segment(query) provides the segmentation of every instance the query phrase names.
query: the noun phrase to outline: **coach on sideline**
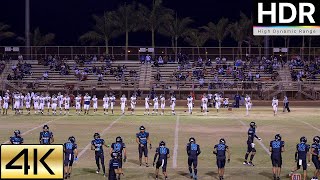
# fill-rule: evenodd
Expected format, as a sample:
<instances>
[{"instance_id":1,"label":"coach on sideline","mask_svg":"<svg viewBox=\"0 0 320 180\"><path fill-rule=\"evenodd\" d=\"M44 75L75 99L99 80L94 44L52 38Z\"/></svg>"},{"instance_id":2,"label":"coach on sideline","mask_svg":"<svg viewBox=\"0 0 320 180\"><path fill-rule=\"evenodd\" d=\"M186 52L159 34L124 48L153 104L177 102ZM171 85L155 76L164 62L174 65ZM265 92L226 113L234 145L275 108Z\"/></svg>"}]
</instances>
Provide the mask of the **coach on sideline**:
<instances>
[{"instance_id":1,"label":"coach on sideline","mask_svg":"<svg viewBox=\"0 0 320 180\"><path fill-rule=\"evenodd\" d=\"M284 113L286 108L289 113L290 111L288 97L286 96L284 96L283 105L283 111Z\"/></svg>"}]
</instances>

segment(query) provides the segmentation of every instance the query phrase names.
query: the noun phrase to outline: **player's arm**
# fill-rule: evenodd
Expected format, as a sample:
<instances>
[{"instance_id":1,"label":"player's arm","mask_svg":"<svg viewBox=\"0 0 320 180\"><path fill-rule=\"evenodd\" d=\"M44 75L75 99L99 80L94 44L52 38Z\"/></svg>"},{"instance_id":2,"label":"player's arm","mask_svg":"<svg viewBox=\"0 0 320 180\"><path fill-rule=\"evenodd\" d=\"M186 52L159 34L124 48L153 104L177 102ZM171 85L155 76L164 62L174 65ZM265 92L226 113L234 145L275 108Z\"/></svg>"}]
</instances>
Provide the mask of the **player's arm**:
<instances>
[{"instance_id":1,"label":"player's arm","mask_svg":"<svg viewBox=\"0 0 320 180\"><path fill-rule=\"evenodd\" d=\"M95 150L95 147L92 141L91 146L91 150Z\"/></svg>"},{"instance_id":2,"label":"player's arm","mask_svg":"<svg viewBox=\"0 0 320 180\"><path fill-rule=\"evenodd\" d=\"M197 156L199 156L201 154L200 145L198 145Z\"/></svg>"},{"instance_id":3,"label":"player's arm","mask_svg":"<svg viewBox=\"0 0 320 180\"><path fill-rule=\"evenodd\" d=\"M76 162L78 159L78 153L77 146L74 150L75 160Z\"/></svg>"},{"instance_id":4,"label":"player's arm","mask_svg":"<svg viewBox=\"0 0 320 180\"><path fill-rule=\"evenodd\" d=\"M152 146L151 141L148 135L147 140L148 144L149 142L149 148L152 149Z\"/></svg>"},{"instance_id":5,"label":"player's arm","mask_svg":"<svg viewBox=\"0 0 320 180\"><path fill-rule=\"evenodd\" d=\"M255 134L256 135L254 135L256 139L261 140L263 140Z\"/></svg>"},{"instance_id":6,"label":"player's arm","mask_svg":"<svg viewBox=\"0 0 320 180\"><path fill-rule=\"evenodd\" d=\"M51 134L50 141L51 145L54 141L54 139L53 134Z\"/></svg>"},{"instance_id":7,"label":"player's arm","mask_svg":"<svg viewBox=\"0 0 320 180\"><path fill-rule=\"evenodd\" d=\"M42 143L42 132L40 132L39 141L41 145Z\"/></svg>"},{"instance_id":8,"label":"player's arm","mask_svg":"<svg viewBox=\"0 0 320 180\"><path fill-rule=\"evenodd\" d=\"M310 147L309 149L308 147L307 152L308 161L310 164L311 160Z\"/></svg>"},{"instance_id":9,"label":"player's arm","mask_svg":"<svg viewBox=\"0 0 320 180\"><path fill-rule=\"evenodd\" d=\"M188 157L190 153L190 147L189 142L186 147L186 150Z\"/></svg>"},{"instance_id":10,"label":"player's arm","mask_svg":"<svg viewBox=\"0 0 320 180\"><path fill-rule=\"evenodd\" d=\"M156 152L154 156L153 165L154 167L155 163L155 162L159 154L157 150L156 151Z\"/></svg>"},{"instance_id":11,"label":"player's arm","mask_svg":"<svg viewBox=\"0 0 320 180\"><path fill-rule=\"evenodd\" d=\"M126 148L124 144L123 152L124 158L124 162L126 162L127 156Z\"/></svg>"},{"instance_id":12,"label":"player's arm","mask_svg":"<svg viewBox=\"0 0 320 180\"><path fill-rule=\"evenodd\" d=\"M113 151L113 145L111 145L111 147L109 151L110 155L112 155Z\"/></svg>"},{"instance_id":13,"label":"player's arm","mask_svg":"<svg viewBox=\"0 0 320 180\"><path fill-rule=\"evenodd\" d=\"M226 147L227 157L228 164L230 161L231 153L229 147Z\"/></svg>"},{"instance_id":14,"label":"player's arm","mask_svg":"<svg viewBox=\"0 0 320 180\"><path fill-rule=\"evenodd\" d=\"M217 147L215 145L213 152L214 155L217 155Z\"/></svg>"},{"instance_id":15,"label":"player's arm","mask_svg":"<svg viewBox=\"0 0 320 180\"><path fill-rule=\"evenodd\" d=\"M140 141L138 134L136 134L136 141L139 146L141 144Z\"/></svg>"}]
</instances>

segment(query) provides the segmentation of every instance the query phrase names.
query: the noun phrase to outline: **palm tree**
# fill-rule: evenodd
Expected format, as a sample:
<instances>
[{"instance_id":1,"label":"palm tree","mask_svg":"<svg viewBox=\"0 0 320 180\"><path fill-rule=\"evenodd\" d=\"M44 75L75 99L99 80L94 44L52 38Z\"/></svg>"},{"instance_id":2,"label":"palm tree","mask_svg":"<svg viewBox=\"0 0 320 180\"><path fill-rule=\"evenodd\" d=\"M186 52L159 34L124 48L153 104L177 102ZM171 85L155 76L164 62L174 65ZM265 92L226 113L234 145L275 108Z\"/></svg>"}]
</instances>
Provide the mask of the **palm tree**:
<instances>
[{"instance_id":1,"label":"palm tree","mask_svg":"<svg viewBox=\"0 0 320 180\"><path fill-rule=\"evenodd\" d=\"M158 32L163 35L171 38L171 45L175 53L177 54L178 40L180 38L181 38L185 37L190 29L189 26L193 21L190 17L188 17L180 19L176 17L171 16L168 22L159 27L159 28Z\"/></svg>"},{"instance_id":2,"label":"palm tree","mask_svg":"<svg viewBox=\"0 0 320 180\"><path fill-rule=\"evenodd\" d=\"M217 24L212 23L214 22L209 22L207 26L205 26L201 27L207 31L205 32L208 32L210 39L212 39L218 41L219 45L219 55L221 58L221 50L222 42L228 34L229 32L227 30L229 20L226 18L221 18Z\"/></svg>"},{"instance_id":3,"label":"palm tree","mask_svg":"<svg viewBox=\"0 0 320 180\"><path fill-rule=\"evenodd\" d=\"M2 39L10 38L15 36L15 33L9 31L10 27L10 26L4 23L1 23L0 21L0 41L4 40Z\"/></svg>"},{"instance_id":4,"label":"palm tree","mask_svg":"<svg viewBox=\"0 0 320 180\"><path fill-rule=\"evenodd\" d=\"M34 46L43 46L52 44L55 38L55 34L51 33L45 34L41 34L39 27L38 27L33 31L35 32L31 33L31 45Z\"/></svg>"},{"instance_id":5,"label":"palm tree","mask_svg":"<svg viewBox=\"0 0 320 180\"><path fill-rule=\"evenodd\" d=\"M184 40L192 46L197 47L198 51L198 55L200 56L200 47L201 47L206 43L209 38L209 34L207 32L203 32L198 29L193 29L189 30Z\"/></svg>"},{"instance_id":6,"label":"palm tree","mask_svg":"<svg viewBox=\"0 0 320 180\"><path fill-rule=\"evenodd\" d=\"M140 16L139 16L137 11L137 7L135 3L131 4L126 4L125 2L125 4L119 7L115 13L113 17L113 20L114 24L118 29L121 33L125 33L126 40L125 45L125 60L129 59L128 58L129 35L129 32L134 32L138 30L139 28L139 20Z\"/></svg>"},{"instance_id":7,"label":"palm tree","mask_svg":"<svg viewBox=\"0 0 320 180\"><path fill-rule=\"evenodd\" d=\"M44 34L41 33L39 27L37 27L31 34L30 32L31 45L37 47L34 47L34 51L37 59L37 55L38 51L43 47L41 46L51 45L53 42L55 38L55 34L52 33Z\"/></svg>"},{"instance_id":8,"label":"palm tree","mask_svg":"<svg viewBox=\"0 0 320 180\"><path fill-rule=\"evenodd\" d=\"M106 12L102 15L104 16L100 16L94 15L92 16L95 22L95 24L92 28L92 30L86 33L79 37L79 40L84 43L89 42L93 44L101 43L102 41L105 45L106 49L106 55L110 54L109 53L108 47L110 39L118 37L120 33L118 29L115 25L115 23L113 19L114 15L114 12Z\"/></svg>"},{"instance_id":9,"label":"palm tree","mask_svg":"<svg viewBox=\"0 0 320 180\"><path fill-rule=\"evenodd\" d=\"M259 57L261 60L261 56L262 52L261 51L263 46L264 40L264 36L253 36L252 43L253 45L258 47L259 49Z\"/></svg>"},{"instance_id":10,"label":"palm tree","mask_svg":"<svg viewBox=\"0 0 320 180\"><path fill-rule=\"evenodd\" d=\"M228 27L228 31L229 31L231 36L238 44L238 56L239 54L241 58L242 56L242 44L244 41L246 37L246 33L245 31L247 27L244 27L247 25L243 24L239 23L241 22L235 22L231 24Z\"/></svg>"},{"instance_id":11,"label":"palm tree","mask_svg":"<svg viewBox=\"0 0 320 180\"><path fill-rule=\"evenodd\" d=\"M248 45L249 49L249 54L251 54L251 48L253 41L254 38L253 33L253 22L252 18L247 17L244 13L240 12L240 24L244 25L244 28L242 30L244 31L245 35L244 43L246 43Z\"/></svg>"},{"instance_id":12,"label":"palm tree","mask_svg":"<svg viewBox=\"0 0 320 180\"><path fill-rule=\"evenodd\" d=\"M141 19L141 23L140 24L144 30L151 31L152 45L153 49L155 46L155 32L158 31L159 27L168 22L173 13L173 10L170 9L163 6L162 5L162 0L153 0L152 7L151 9L141 4L139 4L139 11Z\"/></svg>"}]
</instances>

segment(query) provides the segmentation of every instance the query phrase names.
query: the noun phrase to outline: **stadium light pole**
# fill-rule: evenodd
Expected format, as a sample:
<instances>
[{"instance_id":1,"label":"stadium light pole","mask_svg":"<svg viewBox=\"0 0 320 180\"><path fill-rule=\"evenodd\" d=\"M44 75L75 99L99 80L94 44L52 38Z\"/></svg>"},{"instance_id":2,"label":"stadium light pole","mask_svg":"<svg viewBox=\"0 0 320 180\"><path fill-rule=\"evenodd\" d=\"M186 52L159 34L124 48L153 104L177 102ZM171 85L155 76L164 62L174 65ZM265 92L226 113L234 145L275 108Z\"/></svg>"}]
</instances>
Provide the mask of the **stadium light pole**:
<instances>
[{"instance_id":1,"label":"stadium light pole","mask_svg":"<svg viewBox=\"0 0 320 180\"><path fill-rule=\"evenodd\" d=\"M269 55L269 36L265 36L264 39L264 56L267 58Z\"/></svg>"},{"instance_id":2,"label":"stadium light pole","mask_svg":"<svg viewBox=\"0 0 320 180\"><path fill-rule=\"evenodd\" d=\"M25 40L26 52L25 52L28 60L30 56L30 0L25 0Z\"/></svg>"}]
</instances>

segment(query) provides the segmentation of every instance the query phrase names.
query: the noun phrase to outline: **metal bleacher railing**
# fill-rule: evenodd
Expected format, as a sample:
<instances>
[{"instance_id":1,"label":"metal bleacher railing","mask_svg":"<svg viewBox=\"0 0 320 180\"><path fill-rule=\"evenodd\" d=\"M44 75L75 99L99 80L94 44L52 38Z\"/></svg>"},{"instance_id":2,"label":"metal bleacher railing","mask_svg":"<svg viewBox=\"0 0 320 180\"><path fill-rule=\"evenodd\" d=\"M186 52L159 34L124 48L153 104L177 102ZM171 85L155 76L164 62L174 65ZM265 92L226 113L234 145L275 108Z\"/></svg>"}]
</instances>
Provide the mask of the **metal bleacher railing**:
<instances>
[{"instance_id":1,"label":"metal bleacher railing","mask_svg":"<svg viewBox=\"0 0 320 180\"><path fill-rule=\"evenodd\" d=\"M15 46L15 51L13 47L0 47L0 54L5 54L13 56L17 56L20 54L31 57L29 59L36 59L50 55L57 55L61 58L73 59L77 55L101 55L106 54L106 47L102 46L42 46L44 47L36 46L32 46L28 48L21 46L22 47ZM226 57L230 59L234 59L240 56L244 56L248 54L255 56L262 56L264 52L268 52L268 55L276 55L291 56L299 54L307 57L312 59L320 54L320 47L310 47L312 48L304 47L305 48L297 47L292 47L288 48L288 52L281 52L281 47L276 49L280 49L280 52L274 52L274 48L267 48L267 50L263 47L245 47L241 48L235 47L222 47L221 53L221 57ZM176 55L175 48L169 47L159 47L153 48L154 52L150 52L151 48L147 47L134 46L130 46L128 49L128 60L138 60L141 55L150 54L156 56L167 56L172 58L173 60ZM216 57L220 56L218 47L177 47L177 53L187 54L190 59L197 59L198 55L204 58L208 57L212 59ZM113 56L117 60L125 60L125 47L121 46L109 46L108 49L109 55ZM142 52L140 48L145 48L148 50L146 52Z\"/></svg>"}]
</instances>

